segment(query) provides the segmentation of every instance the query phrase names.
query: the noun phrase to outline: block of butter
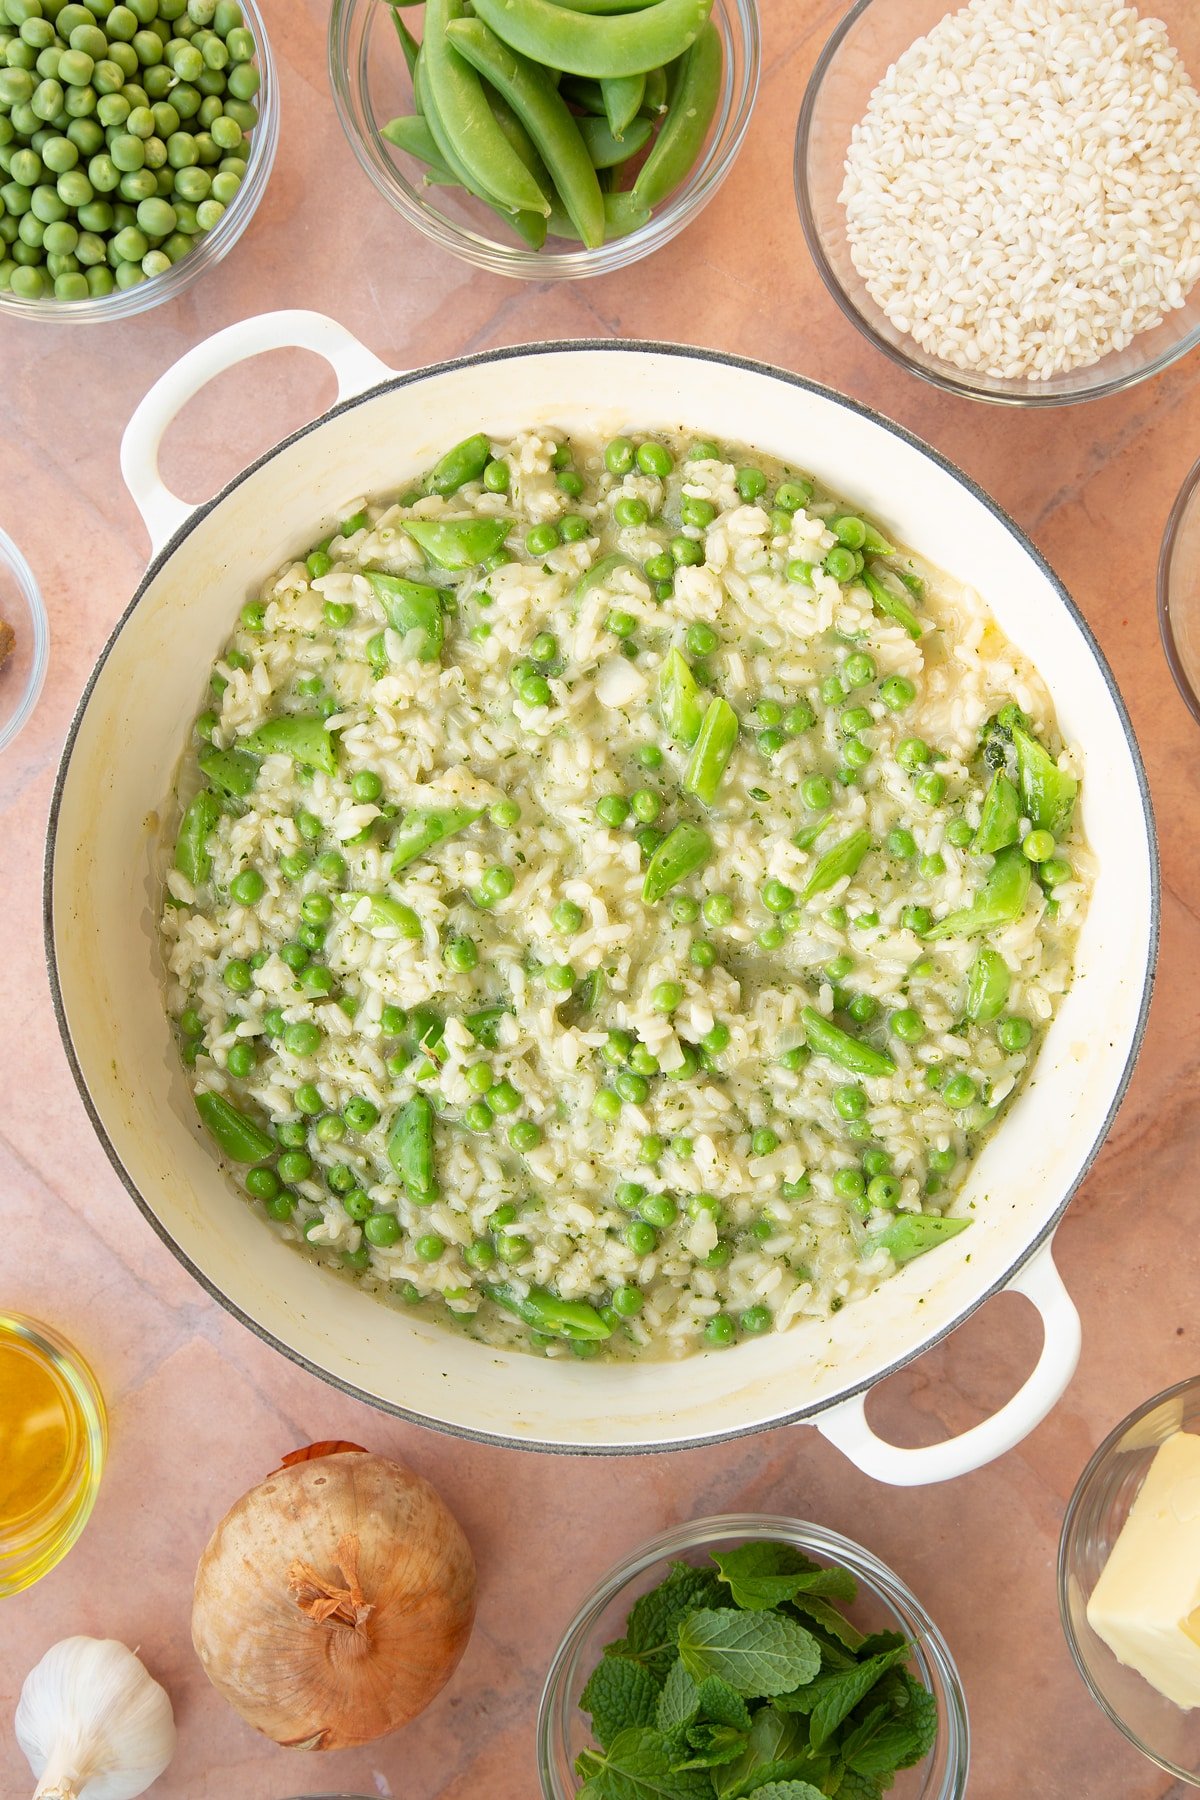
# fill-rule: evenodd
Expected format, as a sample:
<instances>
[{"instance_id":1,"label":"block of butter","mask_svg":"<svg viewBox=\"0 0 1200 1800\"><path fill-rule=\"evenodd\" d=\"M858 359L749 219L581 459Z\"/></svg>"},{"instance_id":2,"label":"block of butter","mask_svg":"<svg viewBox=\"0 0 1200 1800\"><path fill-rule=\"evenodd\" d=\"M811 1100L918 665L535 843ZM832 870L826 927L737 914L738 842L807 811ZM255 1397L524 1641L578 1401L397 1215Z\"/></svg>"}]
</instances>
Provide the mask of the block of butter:
<instances>
[{"instance_id":1,"label":"block of butter","mask_svg":"<svg viewBox=\"0 0 1200 1800\"><path fill-rule=\"evenodd\" d=\"M1087 1605L1088 1622L1121 1663L1134 1669L1166 1698L1185 1710L1200 1706L1200 1436L1178 1430L1160 1446Z\"/></svg>"}]
</instances>

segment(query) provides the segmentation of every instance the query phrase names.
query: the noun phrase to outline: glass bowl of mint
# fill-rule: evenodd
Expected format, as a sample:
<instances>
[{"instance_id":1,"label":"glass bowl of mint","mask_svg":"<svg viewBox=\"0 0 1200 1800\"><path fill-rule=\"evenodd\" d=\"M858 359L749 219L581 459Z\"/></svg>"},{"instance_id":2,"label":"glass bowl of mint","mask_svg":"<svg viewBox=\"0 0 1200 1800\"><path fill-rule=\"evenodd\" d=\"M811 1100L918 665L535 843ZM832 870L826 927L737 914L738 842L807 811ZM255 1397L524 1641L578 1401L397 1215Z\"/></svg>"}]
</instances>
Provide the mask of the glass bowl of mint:
<instances>
[{"instance_id":1,"label":"glass bowl of mint","mask_svg":"<svg viewBox=\"0 0 1200 1800\"><path fill-rule=\"evenodd\" d=\"M726 1515L665 1531L629 1556L585 1599L559 1647L546 1682L537 1723L543 1800L617 1800L644 1792L669 1800L956 1800L967 1793L969 1723L963 1690L950 1652L935 1625L898 1576L860 1545L819 1525L767 1515Z\"/></svg>"}]
</instances>

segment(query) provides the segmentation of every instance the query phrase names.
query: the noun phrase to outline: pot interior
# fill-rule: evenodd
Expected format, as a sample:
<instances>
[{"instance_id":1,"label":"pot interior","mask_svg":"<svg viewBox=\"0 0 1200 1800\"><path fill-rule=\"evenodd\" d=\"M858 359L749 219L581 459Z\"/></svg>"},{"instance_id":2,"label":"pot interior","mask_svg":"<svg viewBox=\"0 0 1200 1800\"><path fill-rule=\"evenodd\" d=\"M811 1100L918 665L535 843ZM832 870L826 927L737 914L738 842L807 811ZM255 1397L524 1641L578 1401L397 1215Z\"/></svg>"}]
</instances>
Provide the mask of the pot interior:
<instances>
[{"instance_id":1,"label":"pot interior","mask_svg":"<svg viewBox=\"0 0 1200 1800\"><path fill-rule=\"evenodd\" d=\"M214 1294L283 1350L376 1403L459 1431L534 1445L611 1449L698 1442L811 1412L872 1381L937 1338L998 1287L1052 1226L1102 1137L1125 1082L1141 1029L1157 924L1152 828L1135 745L1105 667L1050 574L998 512L921 447L840 399L770 371L697 353L607 344L506 352L404 378L347 404L277 448L196 516L151 570L100 664L67 750L51 825L52 953L65 1032L102 1136L150 1219ZM482 429L501 439L533 424L612 434L627 428L683 427L793 461L875 517L890 535L981 592L1005 633L1039 669L1084 767L1082 814L1098 865L1096 888L1079 944L1077 977L1048 1034L1032 1076L973 1170L964 1197L978 1204L968 1237L915 1263L836 1317L680 1363L608 1366L501 1353L373 1300L277 1240L223 1176L198 1124L162 1005L154 847L188 729L236 611L280 563L317 541L363 495L397 489L455 441Z\"/></svg>"}]
</instances>

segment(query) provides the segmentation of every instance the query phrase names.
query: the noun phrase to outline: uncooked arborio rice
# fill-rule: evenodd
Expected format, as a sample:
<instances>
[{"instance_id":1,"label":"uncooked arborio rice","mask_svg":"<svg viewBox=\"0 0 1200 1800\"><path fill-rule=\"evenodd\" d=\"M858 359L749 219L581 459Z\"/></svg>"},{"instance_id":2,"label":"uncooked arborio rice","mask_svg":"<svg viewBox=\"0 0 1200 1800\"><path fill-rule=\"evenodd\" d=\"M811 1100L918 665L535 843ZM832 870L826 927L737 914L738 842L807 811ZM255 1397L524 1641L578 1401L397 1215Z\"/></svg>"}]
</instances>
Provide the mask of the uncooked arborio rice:
<instances>
[{"instance_id":1,"label":"uncooked arborio rice","mask_svg":"<svg viewBox=\"0 0 1200 1800\"><path fill-rule=\"evenodd\" d=\"M852 136L842 196L853 263L887 318L928 352L968 372L1004 379L1042 379L1099 361L1182 306L1200 275L1200 98L1161 21L1109 0L973 0L912 44L881 80Z\"/></svg>"},{"instance_id":2,"label":"uncooked arborio rice","mask_svg":"<svg viewBox=\"0 0 1200 1800\"><path fill-rule=\"evenodd\" d=\"M568 1303L614 1354L671 1356L829 1313L869 1290L912 1247L889 1233L943 1230L983 1136L1024 1077L1067 985L1091 871L1076 822L1013 916L988 931L1000 997L970 1018L968 978L984 937L925 937L930 925L973 903L994 863L971 848L985 791L1015 745L980 733L1000 708L1018 706L1071 784L1045 688L973 594L898 550L804 478L748 452L656 436L642 458L540 433L490 445L495 465L454 492L367 503L312 555L277 570L236 622L179 781L183 801L222 773L208 750L258 749L245 790L166 872L167 999L196 1092L221 1094L272 1134L279 1148L242 1180L285 1235L393 1302L419 1305L486 1339L569 1356L581 1343L528 1332L530 1295ZM702 709L723 700L739 717L739 738L710 807L685 791L689 754L656 695L661 667L676 650L693 666ZM365 570L441 585L446 642L432 661L392 628ZM490 524L508 546L490 568L430 569L409 532L447 517ZM711 859L658 901L642 894L654 839L682 820L711 833ZM388 1142L396 1120L420 1093L432 1097L435 1195L414 1193ZM297 714L326 720L333 767L316 769L254 742L263 722ZM481 808L466 826L396 870L392 850L407 809ZM895 1062L864 1080L812 1048L806 1006ZM809 899L803 891L824 856L861 831L867 855ZM919 641L873 605L859 563L919 616ZM361 895L411 907L421 935L406 938ZM1014 805L1007 841L1028 833Z\"/></svg>"}]
</instances>

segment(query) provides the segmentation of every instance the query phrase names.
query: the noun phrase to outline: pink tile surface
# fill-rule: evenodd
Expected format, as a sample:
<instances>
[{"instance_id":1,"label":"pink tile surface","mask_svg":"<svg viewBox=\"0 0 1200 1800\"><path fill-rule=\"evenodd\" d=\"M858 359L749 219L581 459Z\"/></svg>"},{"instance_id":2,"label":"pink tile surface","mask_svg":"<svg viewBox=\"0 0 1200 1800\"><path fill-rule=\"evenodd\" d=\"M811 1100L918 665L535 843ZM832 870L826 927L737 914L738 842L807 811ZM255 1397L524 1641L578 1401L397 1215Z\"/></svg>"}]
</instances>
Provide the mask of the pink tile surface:
<instances>
[{"instance_id":1,"label":"pink tile surface","mask_svg":"<svg viewBox=\"0 0 1200 1800\"><path fill-rule=\"evenodd\" d=\"M533 1721L542 1675L576 1600L619 1554L668 1523L735 1506L807 1516L861 1539L904 1575L946 1632L964 1675L975 1733L974 1800L1164 1800L1172 1785L1131 1751L1093 1707L1071 1665L1057 1623L1052 1569L1063 1506L1086 1456L1113 1422L1152 1391L1195 1370L1195 1183L1200 1022L1194 972L1200 953L1197 736L1161 660L1153 611L1154 560L1170 503L1200 443L1200 378L1196 362L1112 402L1031 416L992 411L935 393L893 368L860 340L821 289L804 250L789 188L792 132L805 78L840 7L835 0L764 0L765 84L745 150L727 186L691 230L646 265L571 288L513 284L467 270L396 221L359 173L331 112L324 71L325 6L314 0L266 0L284 86L278 166L257 220L226 262L193 293L138 320L87 331L0 324L0 519L22 542L47 596L54 638L50 674L37 717L0 765L0 936L7 972L0 1060L0 1299L60 1324L93 1357L112 1406L113 1455L92 1524L70 1558L36 1588L0 1605L0 1795L17 1797L31 1788L10 1724L26 1669L56 1638L80 1630L136 1644L175 1700L181 1735L177 1761L152 1791L163 1800L273 1800L318 1786L413 1800L534 1800ZM1059 1234L1059 1262L1085 1317L1084 1361L1062 1405L1025 1444L989 1470L946 1488L892 1493L861 1477L810 1429L792 1429L705 1451L611 1462L533 1456L462 1443L377 1416L293 1367L233 1322L194 1285L132 1207L94 1140L68 1073L50 1009L41 949L40 850L55 765L73 708L100 645L139 579L147 543L117 470L120 428L152 380L201 335L261 309L300 305L332 312L396 367L505 343L556 336L650 336L699 342L777 362L852 393L931 439L1015 513L1072 588L1115 669L1144 745L1162 829L1165 890L1163 973L1138 1074L1108 1144ZM341 1435L408 1458L437 1484L471 1535L482 1578L478 1628L462 1668L426 1716L375 1749L318 1760L275 1749L242 1726L209 1689L190 1648L187 1613L195 1559L221 1511L297 1442ZM163 466L180 491L197 499L333 397L328 372L300 353L276 353L212 386L170 435ZM1003 1299L877 1396L872 1416L904 1442L928 1442L995 1409L1032 1365L1037 1337L1027 1305Z\"/></svg>"}]
</instances>

